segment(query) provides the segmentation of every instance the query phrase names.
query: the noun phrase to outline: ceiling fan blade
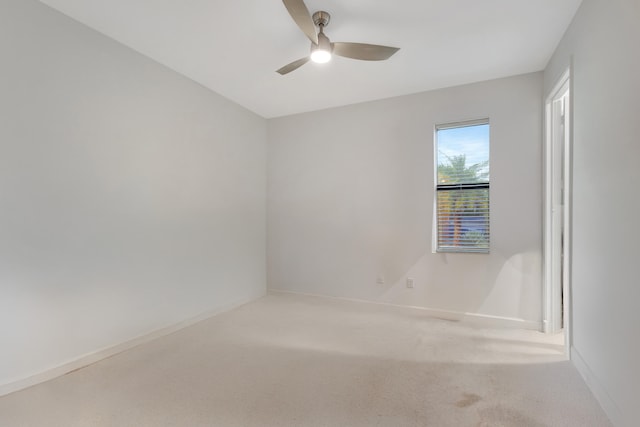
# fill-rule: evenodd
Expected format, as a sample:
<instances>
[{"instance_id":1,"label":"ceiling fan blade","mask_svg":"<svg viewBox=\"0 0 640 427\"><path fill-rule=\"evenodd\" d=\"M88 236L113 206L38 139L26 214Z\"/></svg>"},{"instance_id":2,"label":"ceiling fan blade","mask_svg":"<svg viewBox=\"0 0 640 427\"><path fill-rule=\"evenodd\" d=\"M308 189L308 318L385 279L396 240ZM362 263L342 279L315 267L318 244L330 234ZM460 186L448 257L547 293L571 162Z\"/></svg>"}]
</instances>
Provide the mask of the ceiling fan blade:
<instances>
[{"instance_id":1,"label":"ceiling fan blade","mask_svg":"<svg viewBox=\"0 0 640 427\"><path fill-rule=\"evenodd\" d=\"M314 44L318 44L318 39L314 22L303 0L282 0L289 13L298 26Z\"/></svg>"},{"instance_id":2,"label":"ceiling fan blade","mask_svg":"<svg viewBox=\"0 0 640 427\"><path fill-rule=\"evenodd\" d=\"M373 61L386 60L398 51L400 48L378 45L359 43L337 42L332 44L333 50L333 54L353 59Z\"/></svg>"},{"instance_id":3,"label":"ceiling fan blade","mask_svg":"<svg viewBox=\"0 0 640 427\"><path fill-rule=\"evenodd\" d=\"M310 58L308 56L303 58L302 58L291 63L286 65L276 71L280 74L283 75L290 73L308 62Z\"/></svg>"}]
</instances>

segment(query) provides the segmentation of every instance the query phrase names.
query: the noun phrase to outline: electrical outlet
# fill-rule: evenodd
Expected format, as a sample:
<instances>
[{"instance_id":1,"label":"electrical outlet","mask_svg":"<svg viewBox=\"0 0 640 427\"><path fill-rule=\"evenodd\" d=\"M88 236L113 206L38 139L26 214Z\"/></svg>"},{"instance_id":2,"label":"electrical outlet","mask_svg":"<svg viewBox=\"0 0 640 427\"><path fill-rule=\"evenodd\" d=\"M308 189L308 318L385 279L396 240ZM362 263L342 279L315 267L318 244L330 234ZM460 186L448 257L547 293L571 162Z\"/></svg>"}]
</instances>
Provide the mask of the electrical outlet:
<instances>
[{"instance_id":1,"label":"electrical outlet","mask_svg":"<svg viewBox=\"0 0 640 427\"><path fill-rule=\"evenodd\" d=\"M415 280L415 279L410 277L406 279L406 287L409 288L414 288Z\"/></svg>"},{"instance_id":2,"label":"electrical outlet","mask_svg":"<svg viewBox=\"0 0 640 427\"><path fill-rule=\"evenodd\" d=\"M378 275L377 278L376 283L379 284L385 284L385 279L383 275Z\"/></svg>"}]
</instances>

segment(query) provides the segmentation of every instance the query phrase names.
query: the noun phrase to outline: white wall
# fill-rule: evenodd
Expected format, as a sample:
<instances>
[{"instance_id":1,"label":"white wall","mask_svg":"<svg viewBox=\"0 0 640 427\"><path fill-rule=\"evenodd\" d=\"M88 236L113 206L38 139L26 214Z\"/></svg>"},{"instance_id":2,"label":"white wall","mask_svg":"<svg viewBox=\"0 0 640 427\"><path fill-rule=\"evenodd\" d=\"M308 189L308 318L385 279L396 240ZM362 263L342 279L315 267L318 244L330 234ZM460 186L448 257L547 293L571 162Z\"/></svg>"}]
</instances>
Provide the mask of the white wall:
<instances>
[{"instance_id":1,"label":"white wall","mask_svg":"<svg viewBox=\"0 0 640 427\"><path fill-rule=\"evenodd\" d=\"M198 85L33 0L1 0L0 13L0 387L90 353L206 312L260 296L265 292L266 121Z\"/></svg>"},{"instance_id":2,"label":"white wall","mask_svg":"<svg viewBox=\"0 0 640 427\"><path fill-rule=\"evenodd\" d=\"M541 319L541 232L542 72L526 75L270 120L268 158L268 285L273 289L353 298L424 307L433 309L518 319L530 327L539 327ZM433 132L435 124L486 117L491 119L491 254L432 254L432 223L434 183ZM416 288L411 290L405 287L406 276L416 277ZM384 276L386 285L375 284L378 275Z\"/></svg>"},{"instance_id":3,"label":"white wall","mask_svg":"<svg viewBox=\"0 0 640 427\"><path fill-rule=\"evenodd\" d=\"M615 424L621 426L639 425L640 413L638 398L640 394L640 311L638 307L640 292L637 264L640 229L638 225L640 174L640 121L638 117L640 110L640 3L636 0L585 0L545 72L545 92L549 91L573 57L573 118L574 122L573 275L572 290L573 358Z\"/></svg>"}]
</instances>

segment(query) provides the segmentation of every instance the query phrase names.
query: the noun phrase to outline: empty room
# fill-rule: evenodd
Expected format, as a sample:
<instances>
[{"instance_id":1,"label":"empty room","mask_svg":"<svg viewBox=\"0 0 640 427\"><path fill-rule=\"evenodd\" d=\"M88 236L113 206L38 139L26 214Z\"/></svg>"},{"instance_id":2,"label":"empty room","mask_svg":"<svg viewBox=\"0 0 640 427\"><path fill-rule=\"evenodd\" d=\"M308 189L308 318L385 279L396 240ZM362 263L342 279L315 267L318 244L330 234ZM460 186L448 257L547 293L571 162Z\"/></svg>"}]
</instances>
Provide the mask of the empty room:
<instances>
[{"instance_id":1,"label":"empty room","mask_svg":"<svg viewBox=\"0 0 640 427\"><path fill-rule=\"evenodd\" d=\"M0 427L175 426L385 426L600 426L631 427L640 424L640 285L634 263L640 254L636 184L640 184L640 0L400 0L395 2L318 0L0 0Z\"/></svg>"}]
</instances>

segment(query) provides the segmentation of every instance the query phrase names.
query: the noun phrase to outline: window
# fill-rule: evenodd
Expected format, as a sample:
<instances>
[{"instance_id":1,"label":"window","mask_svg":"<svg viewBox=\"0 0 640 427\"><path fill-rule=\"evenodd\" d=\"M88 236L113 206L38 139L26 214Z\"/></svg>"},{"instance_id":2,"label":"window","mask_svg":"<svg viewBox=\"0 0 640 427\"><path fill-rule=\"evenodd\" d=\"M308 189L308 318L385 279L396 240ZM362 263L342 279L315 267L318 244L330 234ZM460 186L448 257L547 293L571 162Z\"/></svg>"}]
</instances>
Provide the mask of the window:
<instances>
[{"instance_id":1,"label":"window","mask_svg":"<svg viewBox=\"0 0 640 427\"><path fill-rule=\"evenodd\" d=\"M436 190L436 231L437 235L436 248L437 252L489 252L490 228L489 189L490 185L489 162L489 119L476 121L455 123L436 126L435 139L437 175Z\"/></svg>"}]
</instances>

